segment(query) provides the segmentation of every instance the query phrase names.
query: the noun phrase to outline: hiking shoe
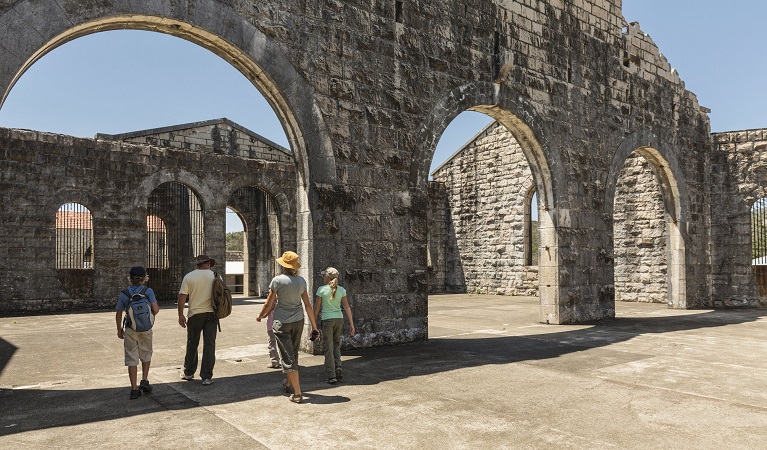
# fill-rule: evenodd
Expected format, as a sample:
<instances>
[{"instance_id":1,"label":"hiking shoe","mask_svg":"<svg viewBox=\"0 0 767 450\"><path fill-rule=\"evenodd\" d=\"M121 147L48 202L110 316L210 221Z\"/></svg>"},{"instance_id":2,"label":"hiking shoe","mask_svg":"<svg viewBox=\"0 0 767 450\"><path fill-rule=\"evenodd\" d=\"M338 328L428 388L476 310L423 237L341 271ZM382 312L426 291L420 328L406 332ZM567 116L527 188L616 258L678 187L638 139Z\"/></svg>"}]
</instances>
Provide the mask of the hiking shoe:
<instances>
[{"instance_id":1,"label":"hiking shoe","mask_svg":"<svg viewBox=\"0 0 767 450\"><path fill-rule=\"evenodd\" d=\"M336 377L334 377L338 380L342 380L343 378L343 372L341 368L337 368L336 371Z\"/></svg>"},{"instance_id":2,"label":"hiking shoe","mask_svg":"<svg viewBox=\"0 0 767 450\"><path fill-rule=\"evenodd\" d=\"M133 390L133 388L130 392L130 398L131 400L139 398L142 394L142 390L138 389Z\"/></svg>"},{"instance_id":3,"label":"hiking shoe","mask_svg":"<svg viewBox=\"0 0 767 450\"><path fill-rule=\"evenodd\" d=\"M337 379L335 378L328 378L327 381L327 383L333 385L337 383Z\"/></svg>"},{"instance_id":4,"label":"hiking shoe","mask_svg":"<svg viewBox=\"0 0 767 450\"><path fill-rule=\"evenodd\" d=\"M148 380L141 380L140 383L139 388L142 392L147 393L151 393L153 389L153 387L149 384Z\"/></svg>"},{"instance_id":5,"label":"hiking shoe","mask_svg":"<svg viewBox=\"0 0 767 450\"><path fill-rule=\"evenodd\" d=\"M182 373L180 377L183 380L189 381L194 379L194 375L187 375L183 373Z\"/></svg>"},{"instance_id":6,"label":"hiking shoe","mask_svg":"<svg viewBox=\"0 0 767 450\"><path fill-rule=\"evenodd\" d=\"M213 380L209 378L210 379L205 379L202 381L202 385L205 386L207 386L213 384Z\"/></svg>"}]
</instances>

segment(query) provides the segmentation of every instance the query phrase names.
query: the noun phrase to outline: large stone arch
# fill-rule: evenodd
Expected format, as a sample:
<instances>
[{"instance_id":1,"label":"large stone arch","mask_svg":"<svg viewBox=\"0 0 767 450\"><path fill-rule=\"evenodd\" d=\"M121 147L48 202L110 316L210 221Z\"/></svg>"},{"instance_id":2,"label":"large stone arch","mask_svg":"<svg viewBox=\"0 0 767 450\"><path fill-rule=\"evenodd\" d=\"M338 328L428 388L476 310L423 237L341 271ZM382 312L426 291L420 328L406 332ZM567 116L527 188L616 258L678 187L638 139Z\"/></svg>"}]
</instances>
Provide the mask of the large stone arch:
<instances>
[{"instance_id":1,"label":"large stone arch","mask_svg":"<svg viewBox=\"0 0 767 450\"><path fill-rule=\"evenodd\" d=\"M625 138L616 151L608 172L605 191L605 213L607 217L612 217L617 178L628 157L635 152L644 158L651 166L657 177L661 188L666 216L668 240L668 278L669 306L675 308L688 308L686 278L686 244L687 238L686 231L688 204L688 189L677 158L677 152L655 134L646 130L635 132Z\"/></svg>"},{"instance_id":2,"label":"large stone arch","mask_svg":"<svg viewBox=\"0 0 767 450\"><path fill-rule=\"evenodd\" d=\"M446 94L432 106L418 130L417 139L423 144L416 149L410 175L410 185L417 190L425 189L428 178L428 170L438 142L448 124L462 112L469 110L483 113L495 119L509 130L520 145L530 167L539 200L539 227L540 235L539 262L539 288L540 308L539 321L546 323L562 323L566 318L562 317L559 301L559 284L558 280L559 266L556 219L556 191L557 181L562 180L562 174L555 171L561 168L561 164L551 152L547 152L548 134L542 125L543 121L537 120L537 114L529 102L494 83L473 83L456 88Z\"/></svg>"},{"instance_id":3,"label":"large stone arch","mask_svg":"<svg viewBox=\"0 0 767 450\"><path fill-rule=\"evenodd\" d=\"M0 29L4 30L0 51L5 56L0 62L0 90L3 102L15 83L31 65L51 50L69 41L88 34L119 29L130 29L160 32L188 40L209 50L221 57L246 76L268 101L280 119L296 158L298 177L297 205L299 209L297 229L299 251L307 256L307 267L312 267L310 244L312 237L312 223L309 197L311 193L309 186L313 183L337 184L336 166L329 133L315 98L314 91L298 72L283 51L253 24L230 7L213 0L201 0L181 3L169 0L138 2L127 1L93 2L43 0L39 1L21 0L0 15Z\"/></svg>"}]
</instances>

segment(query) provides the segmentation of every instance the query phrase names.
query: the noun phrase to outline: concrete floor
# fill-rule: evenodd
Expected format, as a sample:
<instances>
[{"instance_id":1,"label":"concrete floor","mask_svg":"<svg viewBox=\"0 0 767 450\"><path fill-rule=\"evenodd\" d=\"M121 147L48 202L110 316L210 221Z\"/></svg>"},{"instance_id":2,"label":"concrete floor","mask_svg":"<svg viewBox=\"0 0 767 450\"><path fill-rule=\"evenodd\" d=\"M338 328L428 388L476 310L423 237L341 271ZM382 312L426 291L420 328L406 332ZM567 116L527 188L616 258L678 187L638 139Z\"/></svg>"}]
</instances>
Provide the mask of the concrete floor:
<instances>
[{"instance_id":1,"label":"concrete floor","mask_svg":"<svg viewBox=\"0 0 767 450\"><path fill-rule=\"evenodd\" d=\"M128 376L122 362L122 343L115 335L114 313L89 313L0 318L0 448L180 448L445 449L492 448L751 449L767 447L767 322L765 309L675 311L660 305L619 303L617 319L589 325L561 326L539 324L536 299L477 295L444 295L429 297L429 342L344 352L345 381L332 387L324 382L322 357L302 354L301 382L308 399L303 405L291 404L279 388L282 373L267 368L265 324L254 322L262 300L239 300L219 336L214 385L179 381L186 334L177 324L175 308L162 309L155 326L153 362L150 379L155 387L153 395L128 401Z\"/></svg>"}]
</instances>

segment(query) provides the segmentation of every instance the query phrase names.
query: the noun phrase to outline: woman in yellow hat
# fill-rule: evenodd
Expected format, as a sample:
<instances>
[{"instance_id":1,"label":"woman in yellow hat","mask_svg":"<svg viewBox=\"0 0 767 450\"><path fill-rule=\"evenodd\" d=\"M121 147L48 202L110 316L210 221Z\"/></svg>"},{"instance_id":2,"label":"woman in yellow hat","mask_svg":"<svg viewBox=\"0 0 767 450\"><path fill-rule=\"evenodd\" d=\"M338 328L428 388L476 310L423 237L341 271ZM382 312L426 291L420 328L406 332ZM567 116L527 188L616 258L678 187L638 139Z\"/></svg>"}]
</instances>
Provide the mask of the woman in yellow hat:
<instances>
[{"instance_id":1,"label":"woman in yellow hat","mask_svg":"<svg viewBox=\"0 0 767 450\"><path fill-rule=\"evenodd\" d=\"M277 347L283 372L287 375L283 385L287 393L293 390L290 400L295 403L301 403L303 399L299 381L298 364L298 356L304 324L305 315L309 317L313 337L319 336L319 334L307 291L307 284L304 278L297 275L297 269L301 267L298 261L299 255L289 250L276 260L282 267L282 274L273 278L270 284L267 299L256 321L260 321L274 311L273 331L277 339Z\"/></svg>"}]
</instances>

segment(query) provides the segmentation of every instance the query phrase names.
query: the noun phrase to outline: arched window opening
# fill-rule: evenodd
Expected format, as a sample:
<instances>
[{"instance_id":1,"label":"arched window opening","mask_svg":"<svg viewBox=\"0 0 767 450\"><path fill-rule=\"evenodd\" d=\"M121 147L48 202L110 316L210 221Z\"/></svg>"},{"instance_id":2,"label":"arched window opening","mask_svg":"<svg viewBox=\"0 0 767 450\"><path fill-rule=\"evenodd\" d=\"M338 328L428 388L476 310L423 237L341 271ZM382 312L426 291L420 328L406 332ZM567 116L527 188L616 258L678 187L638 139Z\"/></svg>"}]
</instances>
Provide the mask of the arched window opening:
<instances>
[{"instance_id":1,"label":"arched window opening","mask_svg":"<svg viewBox=\"0 0 767 450\"><path fill-rule=\"evenodd\" d=\"M767 296L767 198L757 199L751 209L751 251L752 267L760 296Z\"/></svg>"},{"instance_id":2,"label":"arched window opening","mask_svg":"<svg viewBox=\"0 0 767 450\"><path fill-rule=\"evenodd\" d=\"M528 266L537 266L539 257L539 241L538 218L538 199L536 190L532 189L528 195L525 204L525 232L524 236L525 254L525 264Z\"/></svg>"},{"instance_id":3,"label":"arched window opening","mask_svg":"<svg viewBox=\"0 0 767 450\"><path fill-rule=\"evenodd\" d=\"M429 268L429 292L456 292L489 293L505 295L538 295L538 203L531 168L522 145L505 125L479 113L471 113L490 120L431 173L433 180L429 183L430 209L428 216L428 252L425 258ZM436 149L438 153L443 140L451 138L447 127Z\"/></svg>"},{"instance_id":4,"label":"arched window opening","mask_svg":"<svg viewBox=\"0 0 767 450\"><path fill-rule=\"evenodd\" d=\"M93 269L94 265L93 238L93 222L91 212L83 205L76 203L66 203L59 208L56 214L56 269Z\"/></svg>"},{"instance_id":5,"label":"arched window opening","mask_svg":"<svg viewBox=\"0 0 767 450\"><path fill-rule=\"evenodd\" d=\"M149 284L153 289L159 301L169 303L175 300L184 274L193 269L193 258L197 255L204 253L205 236L204 229L204 217L202 203L196 193L186 185L176 182L166 182L157 187L150 195L147 207L147 225L148 237L146 258L149 277Z\"/></svg>"},{"instance_id":6,"label":"arched window opening","mask_svg":"<svg viewBox=\"0 0 767 450\"><path fill-rule=\"evenodd\" d=\"M147 268L162 269L167 269L169 265L167 239L167 230L164 222L157 215L148 215L146 220L147 236L147 246L146 250L147 258Z\"/></svg>"},{"instance_id":7,"label":"arched window opening","mask_svg":"<svg viewBox=\"0 0 767 450\"><path fill-rule=\"evenodd\" d=\"M253 186L247 186L239 189L233 193L228 202L228 208L240 221L241 238L238 239L237 230L232 229L231 240L232 248L241 244L241 265L231 264L232 270L238 269L238 273L230 272L229 249L230 233L229 222L235 222L227 217L227 276L231 275L242 274L242 293L246 295L263 297L267 294L269 281L277 273L274 258L279 256L281 241L279 219L276 203L271 194L261 188ZM237 257L235 252L230 256Z\"/></svg>"},{"instance_id":8,"label":"arched window opening","mask_svg":"<svg viewBox=\"0 0 767 450\"><path fill-rule=\"evenodd\" d=\"M242 294L245 292L244 288L246 251L247 247L245 235L246 231L245 223L237 211L227 207L226 212L226 281L233 294Z\"/></svg>"}]
</instances>

